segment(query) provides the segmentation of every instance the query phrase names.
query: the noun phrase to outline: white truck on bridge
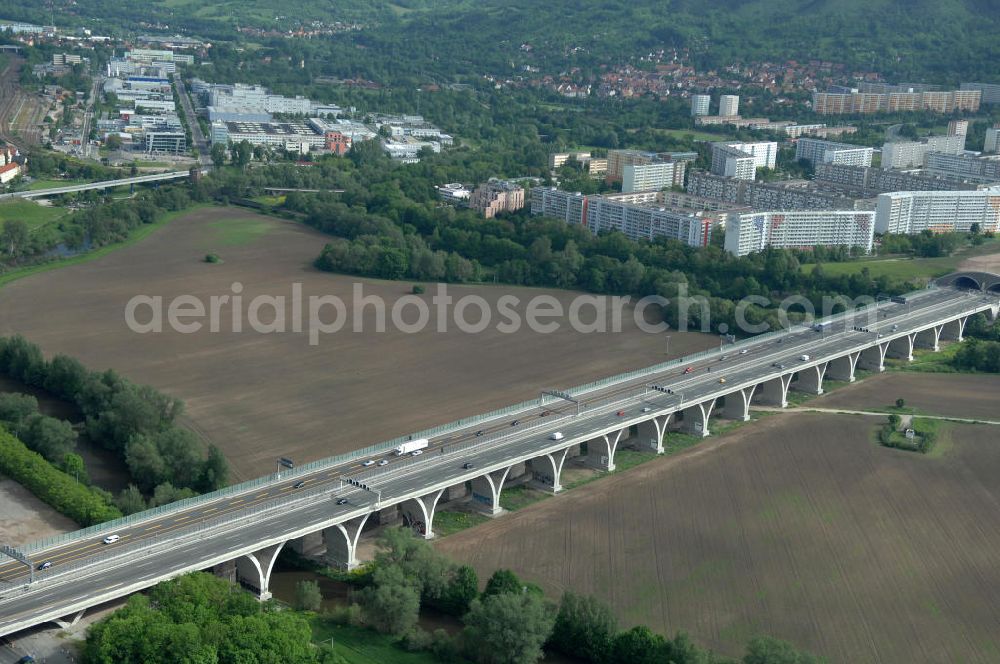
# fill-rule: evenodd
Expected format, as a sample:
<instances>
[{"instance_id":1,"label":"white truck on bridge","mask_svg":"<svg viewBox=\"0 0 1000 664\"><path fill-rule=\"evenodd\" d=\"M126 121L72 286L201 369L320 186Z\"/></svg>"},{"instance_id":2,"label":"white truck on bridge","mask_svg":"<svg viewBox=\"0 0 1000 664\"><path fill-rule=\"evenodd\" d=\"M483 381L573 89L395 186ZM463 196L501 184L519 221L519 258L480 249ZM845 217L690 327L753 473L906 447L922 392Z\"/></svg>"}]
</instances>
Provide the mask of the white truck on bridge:
<instances>
[{"instance_id":1,"label":"white truck on bridge","mask_svg":"<svg viewBox=\"0 0 1000 664\"><path fill-rule=\"evenodd\" d=\"M396 456L401 456L415 451L422 450L428 447L429 443L428 439L424 438L420 438L412 441L408 441L395 448L395 452Z\"/></svg>"}]
</instances>

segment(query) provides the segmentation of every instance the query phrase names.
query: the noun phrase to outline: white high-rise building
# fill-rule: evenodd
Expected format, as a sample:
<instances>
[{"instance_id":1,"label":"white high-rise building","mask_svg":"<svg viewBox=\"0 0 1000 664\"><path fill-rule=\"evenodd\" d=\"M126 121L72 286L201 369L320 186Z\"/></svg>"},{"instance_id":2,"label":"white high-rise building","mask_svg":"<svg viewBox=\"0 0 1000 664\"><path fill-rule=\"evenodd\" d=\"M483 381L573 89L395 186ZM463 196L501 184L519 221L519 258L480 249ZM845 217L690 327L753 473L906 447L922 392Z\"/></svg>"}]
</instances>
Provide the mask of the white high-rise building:
<instances>
[{"instance_id":1,"label":"white high-rise building","mask_svg":"<svg viewBox=\"0 0 1000 664\"><path fill-rule=\"evenodd\" d=\"M626 164L623 168L622 193L630 193L644 191L659 190L676 186L683 186L686 162L657 162L649 164Z\"/></svg>"},{"instance_id":2,"label":"white high-rise building","mask_svg":"<svg viewBox=\"0 0 1000 664\"><path fill-rule=\"evenodd\" d=\"M1000 229L1000 187L974 191L913 191L885 193L878 195L874 229L879 233L916 234L928 230L935 232L969 232L974 223L984 232L995 232Z\"/></svg>"},{"instance_id":3,"label":"white high-rise building","mask_svg":"<svg viewBox=\"0 0 1000 664\"><path fill-rule=\"evenodd\" d=\"M996 153L1000 152L1000 127L993 127L986 130L983 152L988 153Z\"/></svg>"},{"instance_id":4,"label":"white high-rise building","mask_svg":"<svg viewBox=\"0 0 1000 664\"><path fill-rule=\"evenodd\" d=\"M818 246L838 246L861 247L867 252L871 252L874 235L874 212L868 211L824 210L798 210L775 212L756 212L730 216L726 224L724 249L738 257L762 250L767 247L809 249Z\"/></svg>"},{"instance_id":5,"label":"white high-rise building","mask_svg":"<svg viewBox=\"0 0 1000 664\"><path fill-rule=\"evenodd\" d=\"M704 116L709 115L709 112L711 99L710 95L696 94L691 96L691 116Z\"/></svg>"},{"instance_id":6,"label":"white high-rise building","mask_svg":"<svg viewBox=\"0 0 1000 664\"><path fill-rule=\"evenodd\" d=\"M873 148L862 146L832 142L811 138L799 138L796 143L796 159L806 159L814 165L824 163L859 166L870 166L874 152Z\"/></svg>"},{"instance_id":7,"label":"white high-rise building","mask_svg":"<svg viewBox=\"0 0 1000 664\"><path fill-rule=\"evenodd\" d=\"M710 170L714 174L746 180L755 180L756 168L775 168L778 147L776 142L734 143L712 143L712 161Z\"/></svg>"},{"instance_id":8,"label":"white high-rise building","mask_svg":"<svg viewBox=\"0 0 1000 664\"><path fill-rule=\"evenodd\" d=\"M961 136L965 137L968 133L969 121L962 119L957 119L949 122L947 133L948 136Z\"/></svg>"},{"instance_id":9,"label":"white high-rise building","mask_svg":"<svg viewBox=\"0 0 1000 664\"><path fill-rule=\"evenodd\" d=\"M883 169L920 167L925 165L927 153L933 153L960 154L964 149L965 135L929 136L921 141L889 142L884 144L882 150L881 165Z\"/></svg>"},{"instance_id":10,"label":"white high-rise building","mask_svg":"<svg viewBox=\"0 0 1000 664\"><path fill-rule=\"evenodd\" d=\"M608 197L592 196L587 198L586 213L586 224L595 235L605 231L618 231L634 240L652 240L658 237L666 237L697 247L708 246L713 228L718 222L714 213L701 213L685 212L615 200Z\"/></svg>"},{"instance_id":11,"label":"white high-rise building","mask_svg":"<svg viewBox=\"0 0 1000 664\"><path fill-rule=\"evenodd\" d=\"M737 95L721 95L719 105L719 115L729 117L739 115L739 105L740 97Z\"/></svg>"}]
</instances>

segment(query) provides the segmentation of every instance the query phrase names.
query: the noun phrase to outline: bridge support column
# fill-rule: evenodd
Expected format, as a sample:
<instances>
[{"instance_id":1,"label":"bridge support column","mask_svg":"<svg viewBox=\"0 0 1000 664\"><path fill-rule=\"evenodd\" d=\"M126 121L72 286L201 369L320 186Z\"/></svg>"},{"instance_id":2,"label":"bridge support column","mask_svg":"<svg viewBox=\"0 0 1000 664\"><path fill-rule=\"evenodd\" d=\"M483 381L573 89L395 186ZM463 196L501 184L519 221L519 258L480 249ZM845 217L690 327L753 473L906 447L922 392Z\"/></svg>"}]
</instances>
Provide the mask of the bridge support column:
<instances>
[{"instance_id":1,"label":"bridge support column","mask_svg":"<svg viewBox=\"0 0 1000 664\"><path fill-rule=\"evenodd\" d=\"M317 531L313 533L309 533L301 537L290 541L289 545L293 551L304 556L320 552L324 546L322 532Z\"/></svg>"},{"instance_id":2,"label":"bridge support column","mask_svg":"<svg viewBox=\"0 0 1000 664\"><path fill-rule=\"evenodd\" d=\"M559 451L546 454L534 458L529 461L532 478L531 483L542 490L558 494L562 489L560 481L562 468L569 452L569 447Z\"/></svg>"},{"instance_id":3,"label":"bridge support column","mask_svg":"<svg viewBox=\"0 0 1000 664\"><path fill-rule=\"evenodd\" d=\"M503 485L512 467L507 467L506 469L493 471L472 480L472 497L479 509L491 516L499 514L502 510L499 501Z\"/></svg>"},{"instance_id":4,"label":"bridge support column","mask_svg":"<svg viewBox=\"0 0 1000 664\"><path fill-rule=\"evenodd\" d=\"M865 370L877 372L885 372L884 361L889 344L888 342L882 342L862 351L858 360L857 366Z\"/></svg>"},{"instance_id":5,"label":"bridge support column","mask_svg":"<svg viewBox=\"0 0 1000 664\"><path fill-rule=\"evenodd\" d=\"M715 405L715 399L709 401L696 404L683 410L683 431L697 436L706 437L710 435L709 426L709 420L712 411Z\"/></svg>"},{"instance_id":6,"label":"bridge support column","mask_svg":"<svg viewBox=\"0 0 1000 664\"><path fill-rule=\"evenodd\" d=\"M59 619L52 620L58 627L65 630L74 625L76 625L85 614L86 609L82 609L75 614Z\"/></svg>"},{"instance_id":7,"label":"bridge support column","mask_svg":"<svg viewBox=\"0 0 1000 664\"><path fill-rule=\"evenodd\" d=\"M415 527L422 532L424 539L430 539L434 538L433 529L433 522L436 506L445 490L443 489L420 497L407 500L401 506L403 517L408 526Z\"/></svg>"},{"instance_id":8,"label":"bridge support column","mask_svg":"<svg viewBox=\"0 0 1000 664\"><path fill-rule=\"evenodd\" d=\"M669 413L655 417L639 424L637 432L637 439L635 443L635 448L645 451L652 451L658 454L664 453L663 441L673 413Z\"/></svg>"},{"instance_id":9,"label":"bridge support column","mask_svg":"<svg viewBox=\"0 0 1000 664\"><path fill-rule=\"evenodd\" d=\"M887 344L886 357L897 359L902 359L908 361L913 361L913 350L916 336L916 332L894 339Z\"/></svg>"},{"instance_id":10,"label":"bridge support column","mask_svg":"<svg viewBox=\"0 0 1000 664\"><path fill-rule=\"evenodd\" d=\"M744 388L732 393L725 395L725 401L722 412L722 416L727 419L741 421L747 421L750 419L749 410L750 404L757 386Z\"/></svg>"},{"instance_id":11,"label":"bridge support column","mask_svg":"<svg viewBox=\"0 0 1000 664\"><path fill-rule=\"evenodd\" d=\"M253 553L242 556L236 560L237 577L240 582L256 590L261 601L265 601L271 598L271 594L268 589L271 572L279 553L286 542L282 542L264 548Z\"/></svg>"},{"instance_id":12,"label":"bridge support column","mask_svg":"<svg viewBox=\"0 0 1000 664\"><path fill-rule=\"evenodd\" d=\"M939 343L943 326L934 326L916 334L914 340L914 346L918 348L925 348L930 349L936 352L940 350Z\"/></svg>"},{"instance_id":13,"label":"bridge support column","mask_svg":"<svg viewBox=\"0 0 1000 664\"><path fill-rule=\"evenodd\" d=\"M788 390L793 374L788 373L766 381L758 385L757 394L760 403L783 408L787 407L787 396Z\"/></svg>"},{"instance_id":14,"label":"bridge support column","mask_svg":"<svg viewBox=\"0 0 1000 664\"><path fill-rule=\"evenodd\" d=\"M371 513L354 518L346 522L332 526L323 530L323 539L326 544L326 557L328 563L341 569L352 570L359 565L356 555L357 544L365 524Z\"/></svg>"},{"instance_id":15,"label":"bridge support column","mask_svg":"<svg viewBox=\"0 0 1000 664\"><path fill-rule=\"evenodd\" d=\"M837 358L828 362L827 376L833 380L845 382L855 382L855 371L860 354L859 352L854 352Z\"/></svg>"},{"instance_id":16,"label":"bridge support column","mask_svg":"<svg viewBox=\"0 0 1000 664\"><path fill-rule=\"evenodd\" d=\"M463 498L469 494L469 490L465 483L461 483L447 488L444 498L444 502L454 501Z\"/></svg>"},{"instance_id":17,"label":"bridge support column","mask_svg":"<svg viewBox=\"0 0 1000 664\"><path fill-rule=\"evenodd\" d=\"M968 317L962 317L946 323L942 327L940 339L952 340L960 342L963 340L964 329L968 319Z\"/></svg>"},{"instance_id":18,"label":"bridge support column","mask_svg":"<svg viewBox=\"0 0 1000 664\"><path fill-rule=\"evenodd\" d=\"M627 437L628 430L624 428L611 433L602 435L594 439L588 441L587 463L594 467L607 472L615 471L614 457L619 443L624 437Z\"/></svg>"},{"instance_id":19,"label":"bridge support column","mask_svg":"<svg viewBox=\"0 0 1000 664\"><path fill-rule=\"evenodd\" d=\"M798 372L798 380L790 385L790 389L811 394L819 395L823 394L823 381L827 370L828 364L825 363L803 369Z\"/></svg>"},{"instance_id":20,"label":"bridge support column","mask_svg":"<svg viewBox=\"0 0 1000 664\"><path fill-rule=\"evenodd\" d=\"M212 574L217 577L228 581L231 583L237 583L237 577L236 560L230 560L216 565L212 567Z\"/></svg>"}]
</instances>

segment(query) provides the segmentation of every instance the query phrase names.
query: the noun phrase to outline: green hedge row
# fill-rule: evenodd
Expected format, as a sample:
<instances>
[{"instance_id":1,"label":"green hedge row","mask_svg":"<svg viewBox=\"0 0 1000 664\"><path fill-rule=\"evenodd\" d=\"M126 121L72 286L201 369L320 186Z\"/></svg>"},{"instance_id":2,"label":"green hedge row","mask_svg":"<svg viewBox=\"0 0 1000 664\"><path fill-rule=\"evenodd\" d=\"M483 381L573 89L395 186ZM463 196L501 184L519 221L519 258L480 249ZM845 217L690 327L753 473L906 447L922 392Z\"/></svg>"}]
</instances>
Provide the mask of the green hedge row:
<instances>
[{"instance_id":1,"label":"green hedge row","mask_svg":"<svg viewBox=\"0 0 1000 664\"><path fill-rule=\"evenodd\" d=\"M83 527L119 518L123 515L110 501L110 495L78 482L72 477L54 467L39 454L30 450L19 440L0 427L0 473L16 481L58 511L72 519Z\"/></svg>"}]
</instances>

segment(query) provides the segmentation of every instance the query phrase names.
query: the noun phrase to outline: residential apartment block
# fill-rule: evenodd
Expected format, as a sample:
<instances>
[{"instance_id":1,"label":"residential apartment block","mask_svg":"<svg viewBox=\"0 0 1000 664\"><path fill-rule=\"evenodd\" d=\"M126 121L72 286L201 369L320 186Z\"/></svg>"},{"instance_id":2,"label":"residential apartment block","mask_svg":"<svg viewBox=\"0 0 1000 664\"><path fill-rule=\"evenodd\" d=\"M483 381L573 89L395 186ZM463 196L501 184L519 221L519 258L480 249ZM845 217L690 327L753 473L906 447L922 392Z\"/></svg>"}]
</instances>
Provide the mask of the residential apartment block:
<instances>
[{"instance_id":1,"label":"residential apartment block","mask_svg":"<svg viewBox=\"0 0 1000 664\"><path fill-rule=\"evenodd\" d=\"M978 83L961 83L960 88L965 91L979 91L981 95L981 103L987 105L1000 104L1000 84Z\"/></svg>"},{"instance_id":2,"label":"residential apartment block","mask_svg":"<svg viewBox=\"0 0 1000 664\"><path fill-rule=\"evenodd\" d=\"M626 164L623 169L622 192L627 193L642 191L658 190L675 186L683 187L686 167L686 162L656 162L648 164Z\"/></svg>"},{"instance_id":3,"label":"residential apartment block","mask_svg":"<svg viewBox=\"0 0 1000 664\"><path fill-rule=\"evenodd\" d=\"M796 159L806 159L815 166L820 163L862 166L870 166L874 152L873 148L855 145L832 142L813 138L799 138L796 143Z\"/></svg>"},{"instance_id":4,"label":"residential apartment block","mask_svg":"<svg viewBox=\"0 0 1000 664\"><path fill-rule=\"evenodd\" d=\"M983 184L989 184L1000 183L1000 155L988 155L980 156L964 153L955 155L943 153L928 153L926 157L926 171L930 174L942 177Z\"/></svg>"},{"instance_id":5,"label":"residential apartment block","mask_svg":"<svg viewBox=\"0 0 1000 664\"><path fill-rule=\"evenodd\" d=\"M983 233L1000 231L1000 187L976 191L906 191L886 193L879 195L876 209L875 230L880 233L915 234L928 230L935 232L969 232L974 224L978 224Z\"/></svg>"},{"instance_id":6,"label":"residential apartment block","mask_svg":"<svg viewBox=\"0 0 1000 664\"><path fill-rule=\"evenodd\" d=\"M757 168L776 168L777 142L737 143L721 142L712 144L712 153L711 172L717 175L745 180L755 180Z\"/></svg>"},{"instance_id":7,"label":"residential apartment block","mask_svg":"<svg viewBox=\"0 0 1000 664\"><path fill-rule=\"evenodd\" d=\"M767 247L780 248L811 249L817 246L838 246L861 247L867 252L871 251L874 238L874 211L808 210L756 212L732 216L727 220L724 245L726 250L738 257L763 250Z\"/></svg>"},{"instance_id":8,"label":"residential apartment block","mask_svg":"<svg viewBox=\"0 0 1000 664\"><path fill-rule=\"evenodd\" d=\"M994 126L994 127L986 129L983 151L985 153L996 153L1000 152L1000 126Z\"/></svg>"},{"instance_id":9,"label":"residential apartment block","mask_svg":"<svg viewBox=\"0 0 1000 664\"><path fill-rule=\"evenodd\" d=\"M702 198L716 199L735 206L749 207L755 210L828 210L832 209L847 210L864 209L873 207L873 201L851 197L819 187L807 181L794 181L775 183L757 182L724 177L702 172L691 172L687 179L687 193Z\"/></svg>"},{"instance_id":10,"label":"residential apartment block","mask_svg":"<svg viewBox=\"0 0 1000 664\"><path fill-rule=\"evenodd\" d=\"M718 224L718 218L711 213L691 213L667 209L653 205L626 202L607 197L587 197L586 216L586 224L595 235L607 231L618 231L634 240L653 240L659 237L664 237L682 242L691 246L707 246L710 241L713 227Z\"/></svg>"},{"instance_id":11,"label":"residential apartment block","mask_svg":"<svg viewBox=\"0 0 1000 664\"><path fill-rule=\"evenodd\" d=\"M983 187L981 185L957 182L953 180L920 173L895 170L885 170L880 168L852 166L832 164L819 164L816 168L813 181L820 185L827 184L851 190L862 196L871 196L891 191L932 190L975 190Z\"/></svg>"},{"instance_id":12,"label":"residential apartment block","mask_svg":"<svg viewBox=\"0 0 1000 664\"><path fill-rule=\"evenodd\" d=\"M512 212L523 208L525 203L525 189L515 182L496 179L492 179L480 185L473 191L469 199L469 207L487 218L492 218L501 212Z\"/></svg>"},{"instance_id":13,"label":"residential apartment block","mask_svg":"<svg viewBox=\"0 0 1000 664\"><path fill-rule=\"evenodd\" d=\"M882 150L881 165L882 169L924 167L927 153L936 152L951 154L958 154L964 151L965 137L964 135L933 136L925 138L919 141L888 142L883 145Z\"/></svg>"},{"instance_id":14,"label":"residential apartment block","mask_svg":"<svg viewBox=\"0 0 1000 664\"><path fill-rule=\"evenodd\" d=\"M867 114L881 112L898 112L929 111L945 114L957 111L978 112L982 95L981 90L953 90L942 91L870 93L858 91L846 92L817 92L813 94L813 110L818 114L824 115L837 114Z\"/></svg>"},{"instance_id":15,"label":"residential apartment block","mask_svg":"<svg viewBox=\"0 0 1000 664\"><path fill-rule=\"evenodd\" d=\"M947 132L947 136L960 136L964 137L967 136L970 121L962 119L957 119L949 121Z\"/></svg>"}]
</instances>

